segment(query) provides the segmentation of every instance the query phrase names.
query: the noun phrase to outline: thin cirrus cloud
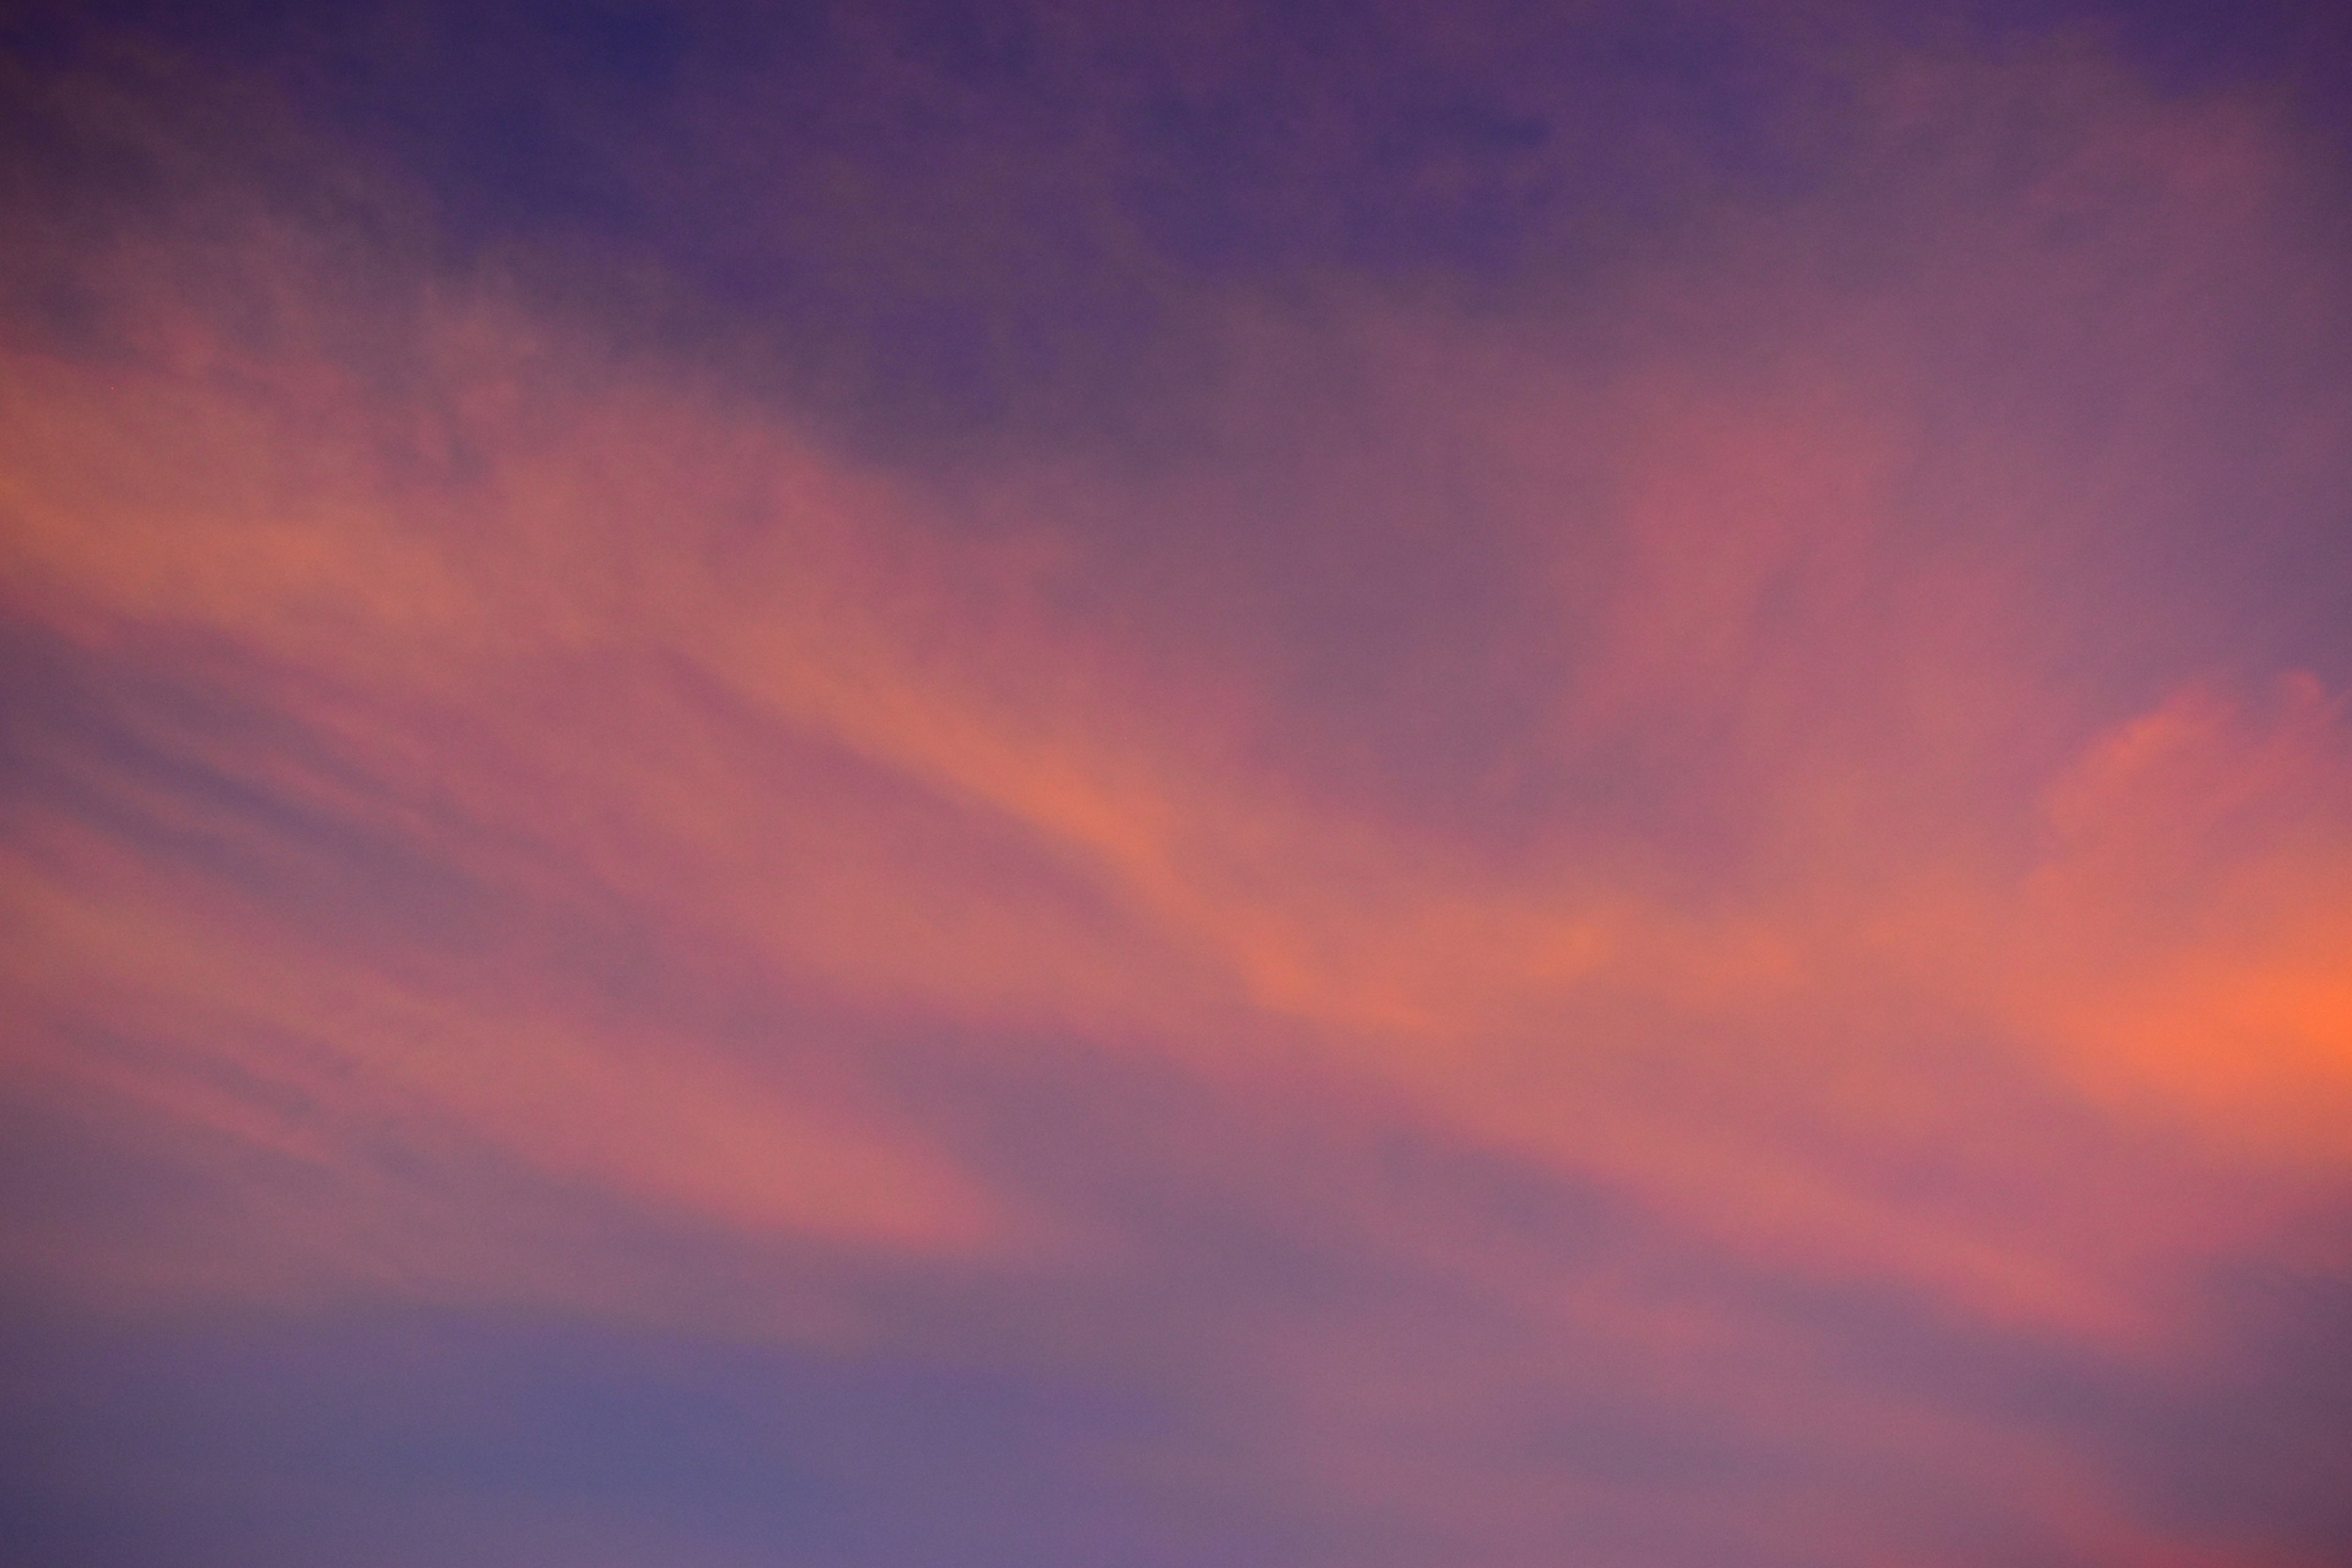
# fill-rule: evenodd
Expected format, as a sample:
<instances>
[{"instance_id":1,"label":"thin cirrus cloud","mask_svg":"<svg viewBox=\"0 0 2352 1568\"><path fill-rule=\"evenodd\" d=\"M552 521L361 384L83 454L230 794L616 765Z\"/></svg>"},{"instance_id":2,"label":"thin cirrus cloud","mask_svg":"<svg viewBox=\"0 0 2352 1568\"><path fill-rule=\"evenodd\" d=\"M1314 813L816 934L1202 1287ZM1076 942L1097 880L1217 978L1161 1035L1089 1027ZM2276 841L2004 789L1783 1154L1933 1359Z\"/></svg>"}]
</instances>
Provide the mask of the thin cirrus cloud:
<instances>
[{"instance_id":1,"label":"thin cirrus cloud","mask_svg":"<svg viewBox=\"0 0 2352 1568\"><path fill-rule=\"evenodd\" d=\"M19 37L5 390L10 1360L27 1390L5 1505L43 1561L425 1562L2326 1563L2345 1548L2344 1209L2352 1117L2352 666L2343 637L2347 308L2327 135L2258 78L2168 80L2126 29L1958 23L1906 37L1838 9L1770 26L1696 7L1669 31L1609 13L1444 25L1398 7L1342 30L1270 6L1165 33L1071 12L751 24L712 8L612 12L573 32L493 6L468 57L429 8L404 25L358 6L296 30L89 16Z\"/></svg>"}]
</instances>

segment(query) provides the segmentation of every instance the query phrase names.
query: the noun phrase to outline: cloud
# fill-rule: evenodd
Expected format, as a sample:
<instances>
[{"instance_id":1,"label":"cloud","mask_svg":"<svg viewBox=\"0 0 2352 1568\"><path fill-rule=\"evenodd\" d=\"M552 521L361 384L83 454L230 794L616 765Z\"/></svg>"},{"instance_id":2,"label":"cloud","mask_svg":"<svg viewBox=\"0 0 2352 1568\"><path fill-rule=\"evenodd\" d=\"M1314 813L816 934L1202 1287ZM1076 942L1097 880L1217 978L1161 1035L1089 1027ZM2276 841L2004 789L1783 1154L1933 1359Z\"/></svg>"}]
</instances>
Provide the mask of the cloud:
<instances>
[{"instance_id":1,"label":"cloud","mask_svg":"<svg viewBox=\"0 0 2352 1568\"><path fill-rule=\"evenodd\" d=\"M0 354L0 600L8 619L5 1112L26 1133L6 1266L42 1310L135 1338L221 1310L268 1325L387 1311L455 1344L499 1314L587 1325L624 1369L697 1341L783 1410L898 1410L842 1489L866 1511L815 1557L912 1562L934 1538L890 1529L889 1468L1038 1499L1079 1494L1164 1532L1210 1498L1261 1561L2319 1561L2343 1534L2300 1478L2330 1452L2243 1347L2329 1312L2216 1301L2232 1269L2341 1282L2352 868L2334 520L2347 493L2341 271L2308 225L2326 171L2259 100L2154 92L2088 43L1948 60L1879 44L1821 67L1855 92L1835 132L1757 112L1820 178L1686 173L1664 217L1587 216L1595 247L1641 264L1491 269L1489 295L1430 283L1495 189L1540 204L1551 140L1414 79L1236 196L1231 253L1099 264L1176 310L1202 353L1132 405L1184 413L1130 439L1015 418L961 447L919 410L882 433L682 333L592 325L533 261L450 263L388 175L321 218L268 174L228 176L93 89L52 110L143 145L189 183L10 273L80 261L79 328L28 313ZM1062 163L954 162L969 203L1149 174L1253 129L1267 87L1212 48L1148 158L1087 115ZM1402 135L1401 211L1462 217L1414 260L1293 195ZM1012 42L866 62L915 100L948 77L984 126ZM928 258L904 233L830 224L861 321L965 268L860 280L861 257ZM2275 1493L2165 1438L2220 1410L2284 1479ZM786 201L824 173L729 133L732 188ZM1017 320L1031 236L990 228L967 282ZM566 1514L533 1480L479 1529L520 1557ZM653 244L571 215L579 273L621 275ZM825 166L878 225L908 149ZM719 1424L778 1471L824 1471L802 1440ZM302 163L333 149L289 114L241 133ZM527 1450L562 1402L521 1373ZM1028 1420L1037 1456L993 1453L989 1424ZM714 1503L753 1542L792 1524ZM2186 1469L2202 1513L2160 1501Z\"/></svg>"},{"instance_id":2,"label":"cloud","mask_svg":"<svg viewBox=\"0 0 2352 1568\"><path fill-rule=\"evenodd\" d=\"M2346 842L2340 805L2347 782L2343 700L2302 674L2282 679L2256 707L2208 689L2189 689L2109 735L2053 786L2048 809L2058 847L2029 889L2027 1006L2044 1009L2048 1032L2080 1055L2082 1072L2109 1090L2157 1089L2182 1114L2209 1121L2255 1153L2330 1163L2340 1160L2346 1073L2352 1061L2352 1002L2344 990Z\"/></svg>"}]
</instances>

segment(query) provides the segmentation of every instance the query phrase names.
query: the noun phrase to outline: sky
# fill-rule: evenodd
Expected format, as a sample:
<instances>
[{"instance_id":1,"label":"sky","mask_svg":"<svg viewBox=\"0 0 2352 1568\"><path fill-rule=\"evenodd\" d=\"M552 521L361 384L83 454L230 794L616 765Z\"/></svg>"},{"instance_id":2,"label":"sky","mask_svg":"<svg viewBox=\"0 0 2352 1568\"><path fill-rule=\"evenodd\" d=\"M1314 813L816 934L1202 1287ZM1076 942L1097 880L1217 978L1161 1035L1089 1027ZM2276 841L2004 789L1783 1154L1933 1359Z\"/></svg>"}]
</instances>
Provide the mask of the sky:
<instances>
[{"instance_id":1,"label":"sky","mask_svg":"<svg viewBox=\"0 0 2352 1568\"><path fill-rule=\"evenodd\" d=\"M1104 3L26 2L0 17L0 1559L61 1568L2326 1568L2352 1556L2352 25L2330 5L1657 0Z\"/></svg>"}]
</instances>

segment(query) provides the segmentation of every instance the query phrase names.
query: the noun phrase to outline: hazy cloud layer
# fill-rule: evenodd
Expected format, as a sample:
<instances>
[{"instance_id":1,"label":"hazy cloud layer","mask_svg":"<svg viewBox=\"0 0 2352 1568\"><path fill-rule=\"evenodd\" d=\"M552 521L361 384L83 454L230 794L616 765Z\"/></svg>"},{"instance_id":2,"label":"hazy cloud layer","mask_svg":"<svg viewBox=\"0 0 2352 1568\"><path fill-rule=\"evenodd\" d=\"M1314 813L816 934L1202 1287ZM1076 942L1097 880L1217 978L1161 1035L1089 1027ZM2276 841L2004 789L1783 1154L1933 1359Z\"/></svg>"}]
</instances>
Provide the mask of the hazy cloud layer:
<instances>
[{"instance_id":1,"label":"hazy cloud layer","mask_svg":"<svg viewBox=\"0 0 2352 1568\"><path fill-rule=\"evenodd\" d=\"M792 12L496 6L181 19L90 6L14 26L0 423L6 1311L8 1533L49 1563L2326 1564L2352 1551L2352 328L2341 130L2319 115L2341 34L2286 8L2238 23L1798 12L1229 7L1144 26L1075 8Z\"/></svg>"}]
</instances>

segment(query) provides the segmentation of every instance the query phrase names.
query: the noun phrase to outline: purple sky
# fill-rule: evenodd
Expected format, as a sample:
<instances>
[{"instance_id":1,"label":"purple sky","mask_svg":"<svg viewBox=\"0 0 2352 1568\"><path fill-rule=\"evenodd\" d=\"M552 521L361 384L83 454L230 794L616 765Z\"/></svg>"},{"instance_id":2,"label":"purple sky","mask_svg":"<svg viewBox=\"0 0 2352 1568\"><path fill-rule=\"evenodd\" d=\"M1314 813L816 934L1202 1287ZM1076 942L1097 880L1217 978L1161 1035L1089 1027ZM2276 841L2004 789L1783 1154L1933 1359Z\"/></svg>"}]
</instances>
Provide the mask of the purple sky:
<instances>
[{"instance_id":1,"label":"purple sky","mask_svg":"<svg viewBox=\"0 0 2352 1568\"><path fill-rule=\"evenodd\" d=\"M0 31L0 1559L48 1568L2330 1568L2352 1560L2352 37L2332 5L18 5Z\"/></svg>"}]
</instances>

